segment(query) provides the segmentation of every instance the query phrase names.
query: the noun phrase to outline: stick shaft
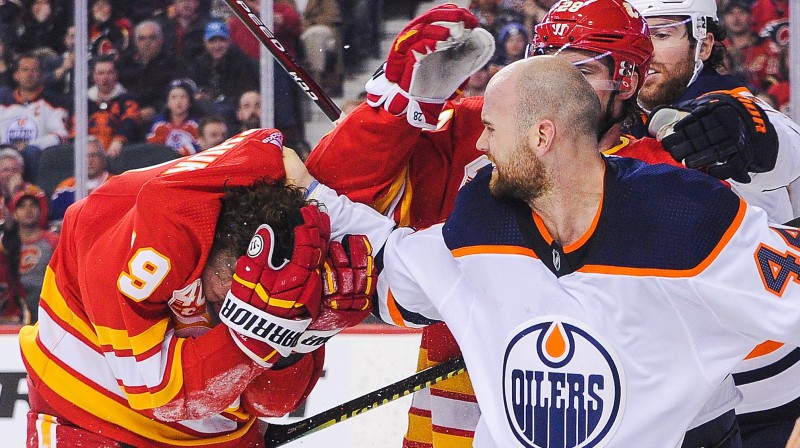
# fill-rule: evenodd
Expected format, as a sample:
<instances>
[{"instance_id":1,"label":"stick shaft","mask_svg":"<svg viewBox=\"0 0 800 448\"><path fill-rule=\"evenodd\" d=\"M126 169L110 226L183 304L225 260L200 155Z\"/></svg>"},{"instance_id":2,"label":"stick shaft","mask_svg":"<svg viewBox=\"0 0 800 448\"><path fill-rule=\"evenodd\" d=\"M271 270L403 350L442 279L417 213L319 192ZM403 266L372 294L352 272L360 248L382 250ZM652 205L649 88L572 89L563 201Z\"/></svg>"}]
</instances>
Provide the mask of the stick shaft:
<instances>
[{"instance_id":1,"label":"stick shaft","mask_svg":"<svg viewBox=\"0 0 800 448\"><path fill-rule=\"evenodd\" d=\"M465 371L464 359L460 356L455 358L421 371L411 376L372 392L366 394L300 421L288 425L269 424L264 438L266 447L277 447L296 439L310 434L405 396L457 375Z\"/></svg>"},{"instance_id":2,"label":"stick shaft","mask_svg":"<svg viewBox=\"0 0 800 448\"><path fill-rule=\"evenodd\" d=\"M331 121L337 120L341 115L341 110L331 99L318 84L291 56L274 35L245 3L243 0L224 0L228 5L253 34L268 50L309 98L315 102Z\"/></svg>"}]
</instances>

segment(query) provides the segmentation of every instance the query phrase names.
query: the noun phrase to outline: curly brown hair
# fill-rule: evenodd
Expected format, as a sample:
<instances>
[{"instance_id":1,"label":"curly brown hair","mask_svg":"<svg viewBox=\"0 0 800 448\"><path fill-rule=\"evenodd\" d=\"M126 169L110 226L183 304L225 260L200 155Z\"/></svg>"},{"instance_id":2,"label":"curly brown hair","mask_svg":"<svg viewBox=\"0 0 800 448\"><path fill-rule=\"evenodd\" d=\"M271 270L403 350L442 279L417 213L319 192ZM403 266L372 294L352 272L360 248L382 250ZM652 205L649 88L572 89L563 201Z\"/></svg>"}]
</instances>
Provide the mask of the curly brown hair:
<instances>
[{"instance_id":1,"label":"curly brown hair","mask_svg":"<svg viewBox=\"0 0 800 448\"><path fill-rule=\"evenodd\" d=\"M216 225L214 241L210 252L209 259L220 257L231 257L235 260L244 254L251 239L260 225L267 224L271 226L275 236L273 260L278 265L284 258L290 258L294 242L293 229L303 221L299 210L308 203L304 198L305 190L297 187L271 183L265 180L258 180L248 187L227 187L222 201L222 208Z\"/></svg>"}]
</instances>

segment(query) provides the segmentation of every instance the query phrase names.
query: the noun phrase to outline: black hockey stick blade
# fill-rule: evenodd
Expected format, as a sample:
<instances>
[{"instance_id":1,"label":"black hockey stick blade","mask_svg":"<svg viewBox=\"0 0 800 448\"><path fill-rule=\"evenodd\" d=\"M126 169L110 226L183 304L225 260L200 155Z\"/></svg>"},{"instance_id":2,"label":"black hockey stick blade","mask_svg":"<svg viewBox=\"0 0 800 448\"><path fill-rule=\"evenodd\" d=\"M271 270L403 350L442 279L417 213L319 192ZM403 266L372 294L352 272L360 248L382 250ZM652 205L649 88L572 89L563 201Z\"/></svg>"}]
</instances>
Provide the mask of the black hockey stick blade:
<instances>
[{"instance_id":1,"label":"black hockey stick blade","mask_svg":"<svg viewBox=\"0 0 800 448\"><path fill-rule=\"evenodd\" d=\"M266 447L277 447L299 438L313 433L380 406L418 391L462 373L466 370L463 358L460 356L423 370L411 376L364 395L305 419L291 424L277 424L269 423L264 438Z\"/></svg>"},{"instance_id":2,"label":"black hockey stick blade","mask_svg":"<svg viewBox=\"0 0 800 448\"><path fill-rule=\"evenodd\" d=\"M296 83L306 94L326 115L333 122L341 116L341 110L314 79L296 62L281 43L256 15L259 11L252 11L243 0L224 0L236 15L250 31L274 57Z\"/></svg>"}]
</instances>

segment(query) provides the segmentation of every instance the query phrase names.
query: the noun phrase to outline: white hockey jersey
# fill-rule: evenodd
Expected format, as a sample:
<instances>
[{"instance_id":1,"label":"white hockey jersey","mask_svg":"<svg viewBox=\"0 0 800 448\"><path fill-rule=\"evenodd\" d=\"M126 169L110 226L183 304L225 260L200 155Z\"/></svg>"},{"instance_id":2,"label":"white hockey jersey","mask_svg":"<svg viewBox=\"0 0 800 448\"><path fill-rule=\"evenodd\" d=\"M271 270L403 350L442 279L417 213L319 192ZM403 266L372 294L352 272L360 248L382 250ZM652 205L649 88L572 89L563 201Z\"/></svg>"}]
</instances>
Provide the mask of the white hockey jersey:
<instances>
[{"instance_id":1,"label":"white hockey jersey","mask_svg":"<svg viewBox=\"0 0 800 448\"><path fill-rule=\"evenodd\" d=\"M761 422L775 419L775 414L778 420L792 420L791 415L797 416L800 398L800 347L767 340L758 345L734 370L734 380L743 398L735 407L741 421ZM781 113L757 99L775 128L779 141L778 159L774 169L767 173L751 173L751 183L743 184L731 181L731 188L750 204L763 208L772 222L784 223L800 215L800 139L800 126ZM740 415L764 411L768 414Z\"/></svg>"},{"instance_id":2,"label":"white hockey jersey","mask_svg":"<svg viewBox=\"0 0 800 448\"><path fill-rule=\"evenodd\" d=\"M577 242L565 248L553 241L536 215L523 203L498 200L488 192L489 170L483 171L460 192L455 211L447 222L419 232L399 228L387 238L393 223L364 207L353 204L320 185L311 195L328 206L335 237L347 233L368 233L376 248L386 242L376 261L384 268L379 278L380 316L388 322L410 327L444 319L461 346L483 414L474 440L477 447L607 446L612 447L677 446L693 419L739 361L761 340L769 338L800 345L800 287L794 284L800 272L800 236L795 228L771 227L762 209L748 206L723 185L697 172L643 164L629 158L608 158L603 200L592 228Z\"/></svg>"},{"instance_id":3,"label":"white hockey jersey","mask_svg":"<svg viewBox=\"0 0 800 448\"><path fill-rule=\"evenodd\" d=\"M24 101L15 91L7 90L0 90L0 143L9 144L15 144L23 142L43 149L66 141L69 136L67 128L68 112L66 107L58 97L44 90L35 100L28 102Z\"/></svg>"}]
</instances>

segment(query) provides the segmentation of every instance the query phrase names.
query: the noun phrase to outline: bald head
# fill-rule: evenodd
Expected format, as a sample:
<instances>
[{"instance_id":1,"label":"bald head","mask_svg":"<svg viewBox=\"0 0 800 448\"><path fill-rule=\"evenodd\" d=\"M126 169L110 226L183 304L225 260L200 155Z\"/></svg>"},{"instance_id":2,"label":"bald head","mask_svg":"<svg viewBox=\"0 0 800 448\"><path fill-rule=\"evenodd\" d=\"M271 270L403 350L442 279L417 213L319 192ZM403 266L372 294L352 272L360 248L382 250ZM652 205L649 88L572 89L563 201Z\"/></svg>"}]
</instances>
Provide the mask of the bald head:
<instances>
[{"instance_id":1,"label":"bald head","mask_svg":"<svg viewBox=\"0 0 800 448\"><path fill-rule=\"evenodd\" d=\"M518 61L507 66L494 76L487 87L485 95L487 101L498 101L514 107L518 130L525 133L530 126L542 119L552 120L563 134L589 135L598 138L601 113L600 101L591 85L580 71L565 59L552 56L539 56Z\"/></svg>"}]
</instances>

